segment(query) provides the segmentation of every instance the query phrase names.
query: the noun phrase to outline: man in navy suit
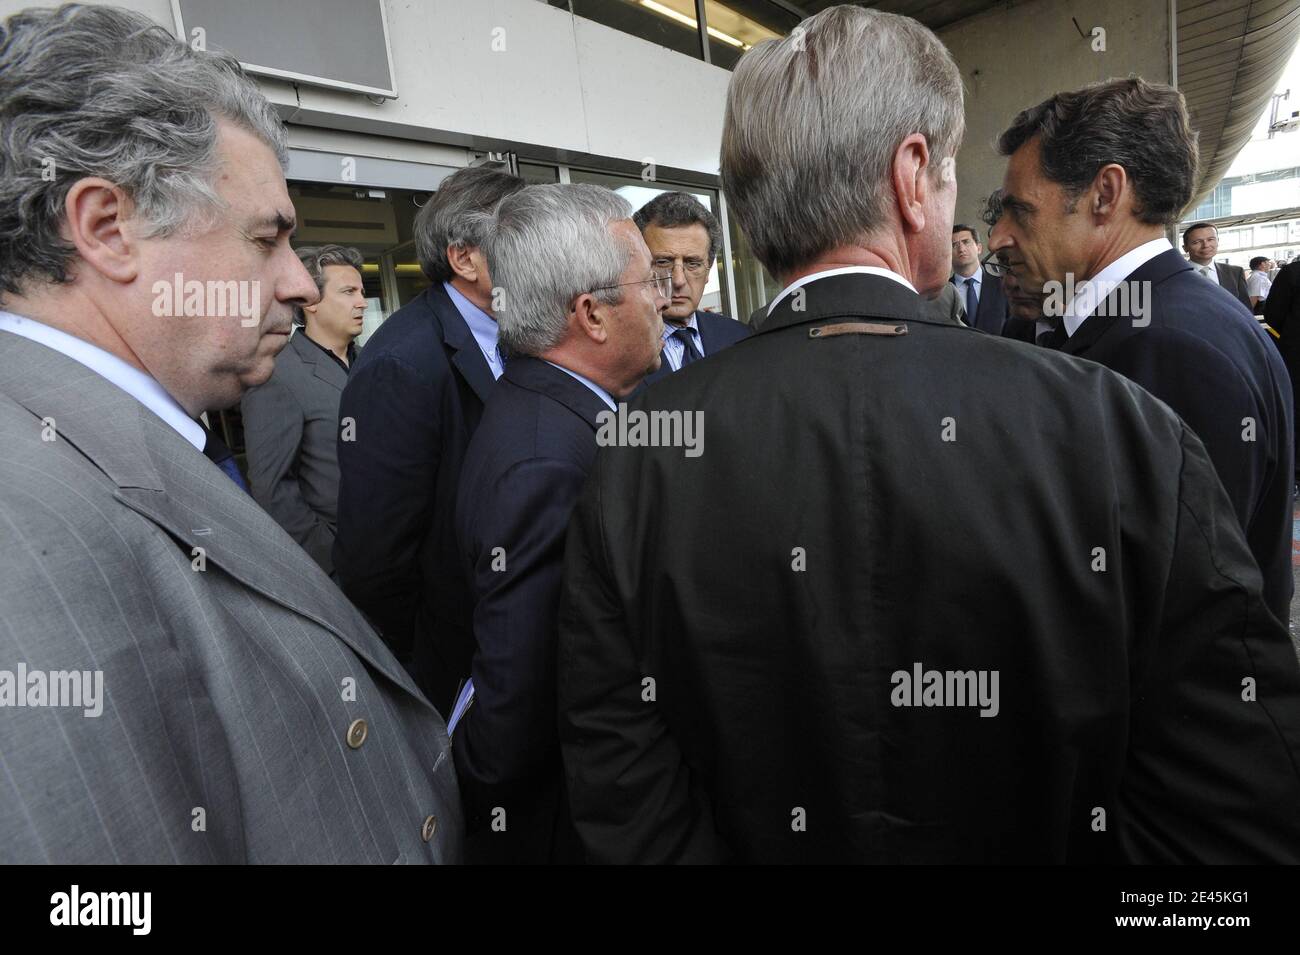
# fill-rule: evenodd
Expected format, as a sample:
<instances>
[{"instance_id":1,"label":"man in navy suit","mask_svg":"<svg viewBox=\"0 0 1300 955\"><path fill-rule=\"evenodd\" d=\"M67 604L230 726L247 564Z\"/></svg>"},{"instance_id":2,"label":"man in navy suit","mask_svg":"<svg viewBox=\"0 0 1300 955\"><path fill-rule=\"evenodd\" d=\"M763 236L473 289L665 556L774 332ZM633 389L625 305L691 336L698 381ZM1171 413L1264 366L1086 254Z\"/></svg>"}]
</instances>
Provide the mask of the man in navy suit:
<instances>
[{"instance_id":1,"label":"man in navy suit","mask_svg":"<svg viewBox=\"0 0 1300 955\"><path fill-rule=\"evenodd\" d=\"M1266 603L1280 621L1287 622L1292 594L1293 414L1291 382L1275 347L1245 306L1227 290L1197 274L1164 236L1190 198L1197 162L1197 148L1181 92L1132 77L1061 93L1019 114L999 140L999 150L1009 158L1001 198L1002 214L991 232L990 245L1010 267L1021 290L1038 295L1044 306L1039 343L1103 364L1140 384L1179 414L1205 444L1262 573Z\"/></svg>"},{"instance_id":2,"label":"man in navy suit","mask_svg":"<svg viewBox=\"0 0 1300 955\"><path fill-rule=\"evenodd\" d=\"M502 365L497 346L497 325L490 312L493 286L480 245L481 216L505 196L524 188L523 179L478 166L461 170L448 177L415 218L416 251L431 286L388 318L372 336L353 367L340 402L338 527L332 556L341 588L370 619L434 705L446 716L470 663L472 603L454 536L453 515L456 488L465 451Z\"/></svg>"},{"instance_id":3,"label":"man in navy suit","mask_svg":"<svg viewBox=\"0 0 1300 955\"><path fill-rule=\"evenodd\" d=\"M650 250L656 271L671 272L673 284L670 303L664 314L663 352L664 360L658 370L646 379L647 386L692 362L713 354L751 335L749 327L724 315L698 310L712 264L721 249L721 227L716 217L693 196L680 192L667 192L656 197L636 212L633 218Z\"/></svg>"},{"instance_id":4,"label":"man in navy suit","mask_svg":"<svg viewBox=\"0 0 1300 955\"><path fill-rule=\"evenodd\" d=\"M996 336L1002 336L1009 314L1009 305L1000 282L986 271L980 262L983 250L974 228L963 224L955 224L952 229L953 274L948 281L957 288L957 296L965 310L965 322L969 326Z\"/></svg>"},{"instance_id":5,"label":"man in navy suit","mask_svg":"<svg viewBox=\"0 0 1300 955\"><path fill-rule=\"evenodd\" d=\"M565 535L571 511L596 456L598 427L660 362L661 319L671 288L667 274L652 270L651 257L623 199L600 186L536 185L503 200L483 244L501 293L500 336L509 353L505 371L485 409L465 458L456 509L456 529L474 595L472 681L461 695L452 718L455 762L472 834L467 851L471 861L554 862L581 860L565 799L557 727L556 674L558 608Z\"/></svg>"}]
</instances>

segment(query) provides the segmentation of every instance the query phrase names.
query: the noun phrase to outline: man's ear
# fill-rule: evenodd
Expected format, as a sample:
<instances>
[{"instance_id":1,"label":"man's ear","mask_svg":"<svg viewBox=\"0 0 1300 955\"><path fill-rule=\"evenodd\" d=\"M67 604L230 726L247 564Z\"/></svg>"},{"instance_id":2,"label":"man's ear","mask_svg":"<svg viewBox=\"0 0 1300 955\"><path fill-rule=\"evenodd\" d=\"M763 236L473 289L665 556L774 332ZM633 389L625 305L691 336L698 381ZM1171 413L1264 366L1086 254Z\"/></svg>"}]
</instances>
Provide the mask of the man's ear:
<instances>
[{"instance_id":1,"label":"man's ear","mask_svg":"<svg viewBox=\"0 0 1300 955\"><path fill-rule=\"evenodd\" d=\"M446 251L449 264L453 272L467 282L473 284L478 280L478 269L472 257L472 247L464 245L448 245Z\"/></svg>"},{"instance_id":2,"label":"man's ear","mask_svg":"<svg viewBox=\"0 0 1300 955\"><path fill-rule=\"evenodd\" d=\"M592 293L583 293L574 300L570 312L571 320L582 334L595 343L602 344L607 340L609 331L605 316L599 310L599 303Z\"/></svg>"},{"instance_id":3,"label":"man's ear","mask_svg":"<svg viewBox=\"0 0 1300 955\"><path fill-rule=\"evenodd\" d=\"M900 144L895 152L892 167L892 178L900 219L907 230L916 233L923 232L926 222L924 208L933 185L930 181L930 154L923 134L915 133L906 137Z\"/></svg>"},{"instance_id":4,"label":"man's ear","mask_svg":"<svg viewBox=\"0 0 1300 955\"><path fill-rule=\"evenodd\" d=\"M1087 211L1103 222L1114 216L1127 196L1130 202L1132 198L1124 168L1118 164L1111 163L1102 167L1095 177L1093 185L1092 208Z\"/></svg>"},{"instance_id":5,"label":"man's ear","mask_svg":"<svg viewBox=\"0 0 1300 955\"><path fill-rule=\"evenodd\" d=\"M73 183L65 199L66 216L61 230L63 237L75 247L80 262L112 281L126 283L134 281L139 274L139 244L132 228L131 218L132 204L121 188L102 178L88 177Z\"/></svg>"}]
</instances>

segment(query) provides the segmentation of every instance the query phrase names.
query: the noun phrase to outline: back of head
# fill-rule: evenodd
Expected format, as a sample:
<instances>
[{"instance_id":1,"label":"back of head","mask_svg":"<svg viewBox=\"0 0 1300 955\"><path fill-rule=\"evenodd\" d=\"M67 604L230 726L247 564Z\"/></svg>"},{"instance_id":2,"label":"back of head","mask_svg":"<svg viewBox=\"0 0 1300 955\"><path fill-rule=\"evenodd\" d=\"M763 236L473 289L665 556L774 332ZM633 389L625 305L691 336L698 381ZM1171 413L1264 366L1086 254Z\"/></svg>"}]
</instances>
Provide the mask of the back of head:
<instances>
[{"instance_id":1,"label":"back of head","mask_svg":"<svg viewBox=\"0 0 1300 955\"><path fill-rule=\"evenodd\" d=\"M522 178L488 167L467 167L448 176L417 214L413 225L417 257L426 276L435 283L452 281L454 273L447 257L447 246L477 247L483 244L482 230L486 221L482 213L491 212L502 199L523 189L526 184Z\"/></svg>"},{"instance_id":2,"label":"back of head","mask_svg":"<svg viewBox=\"0 0 1300 955\"><path fill-rule=\"evenodd\" d=\"M483 248L491 267L499 304L496 309L501 344L510 354L536 356L558 345L566 335L570 302L580 295L592 291L602 302L619 302L622 290L614 288L627 264L631 250L610 235L610 224L630 218L631 208L625 199L602 187L587 184L533 185L502 200L492 217L485 217Z\"/></svg>"},{"instance_id":3,"label":"back of head","mask_svg":"<svg viewBox=\"0 0 1300 955\"><path fill-rule=\"evenodd\" d=\"M925 135L936 177L942 160L955 154L965 128L961 77L948 51L932 32L912 19L870 9L837 5L807 20L786 37L761 43L741 59L730 80L721 150L722 183L729 204L759 261L778 279L805 265L827 250L857 242L894 220L891 168L896 149L909 134Z\"/></svg>"},{"instance_id":4,"label":"back of head","mask_svg":"<svg viewBox=\"0 0 1300 955\"><path fill-rule=\"evenodd\" d=\"M1048 179L1063 186L1069 195L1076 196L1089 187L1102 167L1112 163L1122 166L1136 193L1133 215L1145 224L1166 226L1174 223L1191 198L1198 167L1197 134L1191 129L1182 93L1172 87L1134 77L1104 82L1057 94L1018 114L997 143L1002 155L1009 156L1035 137L1039 137L1041 170Z\"/></svg>"},{"instance_id":5,"label":"back of head","mask_svg":"<svg viewBox=\"0 0 1300 955\"><path fill-rule=\"evenodd\" d=\"M74 249L59 234L69 187L84 177L102 177L126 191L145 237L165 237L190 224L196 212L214 209L220 204L212 186L216 170L218 122L225 119L265 140L286 168L288 157L283 128L275 112L232 56L194 50L143 15L113 7L70 4L54 9L30 9L14 14L0 25L0 291L21 295L22 286L39 281L66 282Z\"/></svg>"}]
</instances>

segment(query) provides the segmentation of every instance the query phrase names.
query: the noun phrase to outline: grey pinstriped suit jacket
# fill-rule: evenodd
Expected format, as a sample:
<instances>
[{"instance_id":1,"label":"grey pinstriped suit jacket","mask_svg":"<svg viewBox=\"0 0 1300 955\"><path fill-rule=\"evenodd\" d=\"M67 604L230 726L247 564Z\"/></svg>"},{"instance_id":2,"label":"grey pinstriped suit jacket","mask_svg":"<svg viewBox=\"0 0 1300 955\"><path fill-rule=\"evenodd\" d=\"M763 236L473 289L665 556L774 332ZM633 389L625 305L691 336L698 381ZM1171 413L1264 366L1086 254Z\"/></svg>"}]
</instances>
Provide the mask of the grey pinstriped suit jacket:
<instances>
[{"instance_id":1,"label":"grey pinstriped suit jacket","mask_svg":"<svg viewBox=\"0 0 1300 955\"><path fill-rule=\"evenodd\" d=\"M94 372L43 345L0 331L0 671L103 670L103 712L97 719L72 708L0 706L0 862L459 862L464 826L444 722L360 615L313 561L231 480L152 412ZM41 440L43 418L53 419L55 441ZM206 569L194 570L196 546L205 550Z\"/></svg>"}]
</instances>

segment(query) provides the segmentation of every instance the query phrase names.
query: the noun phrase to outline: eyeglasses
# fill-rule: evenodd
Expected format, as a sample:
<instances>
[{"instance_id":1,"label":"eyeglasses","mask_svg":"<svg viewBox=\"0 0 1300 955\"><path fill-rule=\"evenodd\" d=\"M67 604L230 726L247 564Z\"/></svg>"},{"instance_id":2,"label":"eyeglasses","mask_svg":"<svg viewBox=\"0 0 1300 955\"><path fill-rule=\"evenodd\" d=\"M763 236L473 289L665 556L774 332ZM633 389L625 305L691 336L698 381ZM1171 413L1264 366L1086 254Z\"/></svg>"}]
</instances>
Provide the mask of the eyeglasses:
<instances>
[{"instance_id":1,"label":"eyeglasses","mask_svg":"<svg viewBox=\"0 0 1300 955\"><path fill-rule=\"evenodd\" d=\"M665 273L655 272L650 279L595 288L588 290L592 292L643 284L654 283L654 290L658 296L671 299L672 291L672 279L671 272Z\"/></svg>"},{"instance_id":2,"label":"eyeglasses","mask_svg":"<svg viewBox=\"0 0 1300 955\"><path fill-rule=\"evenodd\" d=\"M697 275L706 269L709 263L704 260L695 258L680 259L662 258L656 258L653 263L654 269L666 271L670 276L679 261L685 273L693 276Z\"/></svg>"},{"instance_id":3,"label":"eyeglasses","mask_svg":"<svg viewBox=\"0 0 1300 955\"><path fill-rule=\"evenodd\" d=\"M990 274L996 277L1002 277L1011 272L1011 268L1003 263L996 261L996 252L988 252L980 262L981 267L985 268Z\"/></svg>"}]
</instances>

